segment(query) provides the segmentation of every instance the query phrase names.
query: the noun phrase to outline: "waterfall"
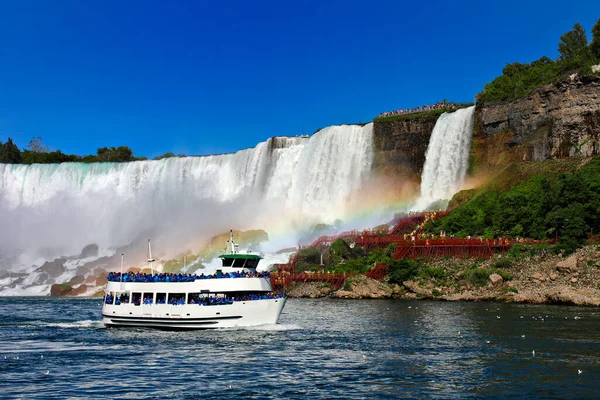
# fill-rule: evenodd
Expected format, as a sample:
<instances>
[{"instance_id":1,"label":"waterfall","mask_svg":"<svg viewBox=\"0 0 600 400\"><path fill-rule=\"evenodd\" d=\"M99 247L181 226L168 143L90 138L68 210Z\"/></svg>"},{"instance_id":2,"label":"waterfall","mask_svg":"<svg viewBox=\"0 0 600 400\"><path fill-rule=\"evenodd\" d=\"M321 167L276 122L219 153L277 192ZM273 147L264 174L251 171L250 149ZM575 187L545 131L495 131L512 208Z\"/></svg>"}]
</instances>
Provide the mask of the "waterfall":
<instances>
[{"instance_id":1,"label":"waterfall","mask_svg":"<svg viewBox=\"0 0 600 400\"><path fill-rule=\"evenodd\" d=\"M421 192L415 208L423 209L435 202L442 200L449 200L460 188L463 183L468 167L470 147L473 127L474 105L451 113L443 113L437 121L432 133L428 146L421 179Z\"/></svg>"},{"instance_id":2,"label":"waterfall","mask_svg":"<svg viewBox=\"0 0 600 400\"><path fill-rule=\"evenodd\" d=\"M148 232L162 235L164 240L171 240L171 248L180 250L192 241L198 249L200 240L233 228L242 229L260 228L287 231L319 222L332 222L346 213L346 201L370 176L373 157L372 124L362 126L350 125L334 126L322 129L311 137L276 137L260 143L256 147L231 154L197 157L170 158L157 161L141 161L125 163L77 163L18 165L0 165L0 220L3 226L0 236L0 269L8 269L7 261L24 254L31 256L20 262L31 262L66 255L78 254L85 245L94 243L105 249L125 245Z\"/></svg>"}]
</instances>

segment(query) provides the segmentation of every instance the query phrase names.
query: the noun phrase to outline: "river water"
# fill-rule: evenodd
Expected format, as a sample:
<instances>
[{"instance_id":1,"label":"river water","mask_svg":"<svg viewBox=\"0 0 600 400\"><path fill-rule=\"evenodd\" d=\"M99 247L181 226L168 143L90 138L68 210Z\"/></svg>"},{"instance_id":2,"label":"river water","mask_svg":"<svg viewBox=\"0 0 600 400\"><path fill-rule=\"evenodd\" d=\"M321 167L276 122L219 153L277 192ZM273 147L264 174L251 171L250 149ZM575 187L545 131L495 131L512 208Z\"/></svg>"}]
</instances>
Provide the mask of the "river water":
<instances>
[{"instance_id":1,"label":"river water","mask_svg":"<svg viewBox=\"0 0 600 400\"><path fill-rule=\"evenodd\" d=\"M398 398L504 398L511 395L521 398L593 398L598 396L600 369L600 310L596 308L479 303L450 303L421 301L289 299L279 324L249 329L171 332L137 329L105 329L100 322L101 299L45 298L5 298L0 298L0 393L1 398L240 398L276 399L305 398L375 399Z\"/></svg>"}]
</instances>

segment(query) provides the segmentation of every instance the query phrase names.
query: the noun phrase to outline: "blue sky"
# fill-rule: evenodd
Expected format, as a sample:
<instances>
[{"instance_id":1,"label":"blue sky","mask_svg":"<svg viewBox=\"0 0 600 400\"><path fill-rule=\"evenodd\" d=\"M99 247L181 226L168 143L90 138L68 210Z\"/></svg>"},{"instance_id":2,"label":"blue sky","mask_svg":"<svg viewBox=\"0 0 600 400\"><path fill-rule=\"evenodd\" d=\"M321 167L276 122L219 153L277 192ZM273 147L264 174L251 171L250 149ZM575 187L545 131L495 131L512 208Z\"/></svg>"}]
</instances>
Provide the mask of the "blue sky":
<instances>
[{"instance_id":1,"label":"blue sky","mask_svg":"<svg viewBox=\"0 0 600 400\"><path fill-rule=\"evenodd\" d=\"M40 136L49 147L76 154L95 154L97 147L129 145L136 155L151 157L170 151L195 155L229 152L253 146L271 136L310 133L324 126L370 120L381 111L433 103L444 98L454 101L469 101L511 61L528 62L545 55L556 59L558 38L579 21L589 34L600 13L600 1L579 1L566 4L562 1L432 1L422 2L380 1L292 2L226 1L1 1L0 9L0 142L11 136L21 148L33 137Z\"/></svg>"}]
</instances>

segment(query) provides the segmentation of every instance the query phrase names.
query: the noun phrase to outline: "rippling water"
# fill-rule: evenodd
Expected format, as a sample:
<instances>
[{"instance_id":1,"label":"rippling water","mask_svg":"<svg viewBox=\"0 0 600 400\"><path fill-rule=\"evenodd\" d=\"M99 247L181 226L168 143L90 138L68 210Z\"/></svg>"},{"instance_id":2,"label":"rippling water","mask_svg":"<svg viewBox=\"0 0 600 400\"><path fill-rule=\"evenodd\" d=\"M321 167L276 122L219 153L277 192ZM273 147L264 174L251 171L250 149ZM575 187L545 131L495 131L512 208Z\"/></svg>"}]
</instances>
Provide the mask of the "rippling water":
<instances>
[{"instance_id":1,"label":"rippling water","mask_svg":"<svg viewBox=\"0 0 600 400\"><path fill-rule=\"evenodd\" d=\"M600 317L598 308L514 305L510 304L335 300L329 299L308 300L290 299L278 325L232 330L169 332L139 329L104 329L100 322L101 301L97 299L0 298L0 397L13 398L121 398L307 398L472 398L517 396L521 398L596 398L600 368Z\"/></svg>"}]
</instances>

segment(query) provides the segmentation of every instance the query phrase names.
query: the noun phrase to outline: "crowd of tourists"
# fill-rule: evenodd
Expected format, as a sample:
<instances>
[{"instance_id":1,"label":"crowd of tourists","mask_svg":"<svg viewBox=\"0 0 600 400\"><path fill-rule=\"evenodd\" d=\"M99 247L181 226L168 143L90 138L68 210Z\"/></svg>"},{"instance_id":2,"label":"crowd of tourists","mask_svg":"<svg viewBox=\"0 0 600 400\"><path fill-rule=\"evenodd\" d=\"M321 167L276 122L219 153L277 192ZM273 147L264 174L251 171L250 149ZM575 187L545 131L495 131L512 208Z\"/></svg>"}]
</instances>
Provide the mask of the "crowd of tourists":
<instances>
[{"instance_id":1,"label":"crowd of tourists","mask_svg":"<svg viewBox=\"0 0 600 400\"><path fill-rule=\"evenodd\" d=\"M207 276L203 273L199 275L195 274L187 274L163 273L153 274L128 272L121 275L121 272L110 272L107 277L108 282L189 282L193 282L197 280L208 279L237 278L255 278L270 277L269 272L260 272L256 273L248 272L239 272L209 274Z\"/></svg>"},{"instance_id":2,"label":"crowd of tourists","mask_svg":"<svg viewBox=\"0 0 600 400\"><path fill-rule=\"evenodd\" d=\"M439 109L445 109L452 110L457 109L458 105L455 103L451 103L443 101L430 105L421 106L412 108L402 109L384 112L378 115L379 118L392 116L409 114L423 112L431 111Z\"/></svg>"},{"instance_id":3,"label":"crowd of tourists","mask_svg":"<svg viewBox=\"0 0 600 400\"><path fill-rule=\"evenodd\" d=\"M222 305L238 302L282 298L286 296L282 293L271 292L259 294L249 294L241 296L211 296L189 295L188 304L197 304L201 306ZM124 293L119 296L115 299L113 293L110 293L105 296L105 304L113 304L114 299L114 305L129 304L129 296ZM185 294L170 296L168 303L170 305L185 305ZM167 304L165 295L157 295L156 301L156 305ZM135 305L140 305L140 299L139 295L133 294L130 302ZM153 296L146 296L143 300L143 305L149 305L153 304Z\"/></svg>"}]
</instances>

